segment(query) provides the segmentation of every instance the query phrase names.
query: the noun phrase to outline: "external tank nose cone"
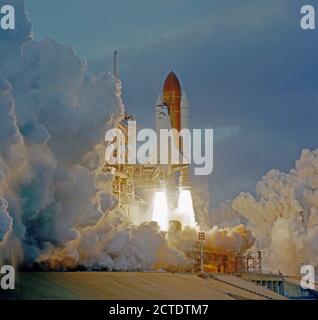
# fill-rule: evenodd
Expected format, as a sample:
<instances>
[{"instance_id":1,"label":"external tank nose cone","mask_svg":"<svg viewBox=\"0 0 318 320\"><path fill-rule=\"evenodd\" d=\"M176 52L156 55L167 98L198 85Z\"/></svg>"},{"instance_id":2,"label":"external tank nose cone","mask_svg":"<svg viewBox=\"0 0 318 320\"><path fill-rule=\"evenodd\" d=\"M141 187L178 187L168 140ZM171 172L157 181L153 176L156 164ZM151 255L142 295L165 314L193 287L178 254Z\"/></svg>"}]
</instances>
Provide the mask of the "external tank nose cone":
<instances>
[{"instance_id":1,"label":"external tank nose cone","mask_svg":"<svg viewBox=\"0 0 318 320\"><path fill-rule=\"evenodd\" d=\"M174 72L172 71L171 71L166 78L163 86L163 90L164 96L166 92L166 94L173 93L173 95L177 97L181 97L181 86L178 78Z\"/></svg>"}]
</instances>

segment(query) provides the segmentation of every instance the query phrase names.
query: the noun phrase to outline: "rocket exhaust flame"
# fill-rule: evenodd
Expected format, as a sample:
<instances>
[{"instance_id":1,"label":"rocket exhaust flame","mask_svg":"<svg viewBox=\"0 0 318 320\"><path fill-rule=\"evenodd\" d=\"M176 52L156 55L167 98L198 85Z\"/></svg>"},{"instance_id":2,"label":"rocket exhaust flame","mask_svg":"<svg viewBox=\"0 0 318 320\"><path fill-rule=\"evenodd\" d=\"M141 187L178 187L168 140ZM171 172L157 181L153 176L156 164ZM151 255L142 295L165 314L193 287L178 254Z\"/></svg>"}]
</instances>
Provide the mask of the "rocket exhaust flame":
<instances>
[{"instance_id":1,"label":"rocket exhaust flame","mask_svg":"<svg viewBox=\"0 0 318 320\"><path fill-rule=\"evenodd\" d=\"M166 196L166 192L164 191L159 191L155 193L153 208L152 220L158 223L159 226L162 231L167 231L168 229L168 215L169 215L167 198Z\"/></svg>"},{"instance_id":2,"label":"rocket exhaust flame","mask_svg":"<svg viewBox=\"0 0 318 320\"><path fill-rule=\"evenodd\" d=\"M184 224L187 226L195 228L197 227L197 224L195 220L195 215L193 205L192 196L190 190L184 190L180 189L180 191L178 203L178 211L182 213L183 215Z\"/></svg>"}]
</instances>

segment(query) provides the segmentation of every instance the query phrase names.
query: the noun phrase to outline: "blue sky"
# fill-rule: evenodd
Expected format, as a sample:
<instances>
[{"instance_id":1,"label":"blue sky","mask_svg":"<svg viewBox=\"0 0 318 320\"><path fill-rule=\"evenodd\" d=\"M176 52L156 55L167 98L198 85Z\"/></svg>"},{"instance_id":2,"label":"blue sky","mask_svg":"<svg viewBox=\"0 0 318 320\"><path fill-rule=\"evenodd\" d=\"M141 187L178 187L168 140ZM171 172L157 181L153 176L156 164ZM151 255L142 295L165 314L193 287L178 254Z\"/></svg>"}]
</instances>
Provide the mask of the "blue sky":
<instances>
[{"instance_id":1,"label":"blue sky","mask_svg":"<svg viewBox=\"0 0 318 320\"><path fill-rule=\"evenodd\" d=\"M301 6L308 3L302 0L154 0L25 0L36 39L50 36L63 43L71 44L82 58L88 59L91 72L111 69L111 53L118 48L120 56L120 74L124 87L124 98L127 110L135 115L141 126L152 126L154 122L153 108L165 76L172 68L177 73L189 97L191 105L191 125L196 128L214 128L216 133L214 173L206 179L209 184L212 197L212 207L221 201L231 198L241 191L252 191L256 182L270 169L275 168L286 171L293 166L303 148L317 148L318 130L318 31L304 31L299 28ZM318 0L311 0L313 4L318 6Z\"/></svg>"}]
</instances>

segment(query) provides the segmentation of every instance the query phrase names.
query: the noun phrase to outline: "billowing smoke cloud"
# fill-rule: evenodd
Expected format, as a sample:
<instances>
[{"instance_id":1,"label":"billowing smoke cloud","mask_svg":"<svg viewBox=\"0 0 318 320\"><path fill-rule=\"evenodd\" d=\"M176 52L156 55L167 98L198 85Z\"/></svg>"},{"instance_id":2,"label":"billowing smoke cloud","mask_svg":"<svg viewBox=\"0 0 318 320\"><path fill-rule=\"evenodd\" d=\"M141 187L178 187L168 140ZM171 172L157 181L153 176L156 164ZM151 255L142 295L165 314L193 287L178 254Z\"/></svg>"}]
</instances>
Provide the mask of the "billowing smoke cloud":
<instances>
[{"instance_id":1,"label":"billowing smoke cloud","mask_svg":"<svg viewBox=\"0 0 318 320\"><path fill-rule=\"evenodd\" d=\"M252 247L255 241L255 240L250 231L243 225L239 225L232 228L224 228L214 227L206 232L205 249L212 252L226 255L230 259L234 259L240 253L244 252ZM198 235L197 230L187 227L183 231L169 234L169 240L170 246L176 248L182 252L191 252L198 245Z\"/></svg>"},{"instance_id":2,"label":"billowing smoke cloud","mask_svg":"<svg viewBox=\"0 0 318 320\"><path fill-rule=\"evenodd\" d=\"M59 269L84 267L89 269L98 270L118 270L122 271L133 270L149 270L157 266L157 268L176 266L183 268L191 264L191 260L182 253L167 247L165 234L159 230L157 223L153 222L146 222L140 225L124 225L115 211L102 218L96 226L83 229L75 240L68 242L66 246L60 249L53 248L38 258L37 262L49 269Z\"/></svg>"},{"instance_id":3,"label":"billowing smoke cloud","mask_svg":"<svg viewBox=\"0 0 318 320\"><path fill-rule=\"evenodd\" d=\"M197 230L187 227L183 231L169 233L168 242L164 232L160 232L158 225L154 222L146 222L137 226L123 224L115 211L104 217L96 226L82 229L77 238L68 242L64 248L52 248L38 258L36 262L50 270L59 270L83 267L87 269L98 270L118 270L122 271L133 270L150 270L154 268L169 270L192 270L193 266L192 254L197 246ZM234 228L219 229L215 227L207 232L206 249L218 253L226 254L228 258L234 260L237 254L250 248L254 243L254 239L244 225L240 225Z\"/></svg>"},{"instance_id":4,"label":"billowing smoke cloud","mask_svg":"<svg viewBox=\"0 0 318 320\"><path fill-rule=\"evenodd\" d=\"M224 228L219 229L216 227L207 232L207 247L213 252L225 254L229 258L234 259L240 253L242 253L251 248L255 240L250 231L243 225L239 225L232 228Z\"/></svg>"},{"instance_id":5,"label":"billowing smoke cloud","mask_svg":"<svg viewBox=\"0 0 318 320\"><path fill-rule=\"evenodd\" d=\"M299 274L300 270L300 263L310 264L317 267L318 263L318 149L313 151L308 150L304 150L301 155L300 159L296 161L296 167L288 173L283 173L277 170L272 170L256 185L256 198L248 193L242 193L233 201L232 208L238 212L248 220L248 226L257 240L260 248L264 249L265 259L268 269L277 271L280 270L287 274Z\"/></svg>"},{"instance_id":6,"label":"billowing smoke cloud","mask_svg":"<svg viewBox=\"0 0 318 320\"><path fill-rule=\"evenodd\" d=\"M40 255L55 247L62 247L78 238L80 228L96 225L106 211L115 206L115 202L108 192L109 178L97 174L103 163L104 153L103 141L106 129L113 126L116 120L123 111L123 107L120 97L120 83L114 80L110 74L102 73L96 76L89 76L86 72L85 62L79 59L69 45L62 45L51 39L46 39L39 41L32 40L30 26L25 13L23 1L16 0L11 3L15 5L17 26L15 31L0 31L1 60L0 67L0 262L11 261L26 265L32 265ZM0 6L5 2L0 0Z\"/></svg>"}]
</instances>

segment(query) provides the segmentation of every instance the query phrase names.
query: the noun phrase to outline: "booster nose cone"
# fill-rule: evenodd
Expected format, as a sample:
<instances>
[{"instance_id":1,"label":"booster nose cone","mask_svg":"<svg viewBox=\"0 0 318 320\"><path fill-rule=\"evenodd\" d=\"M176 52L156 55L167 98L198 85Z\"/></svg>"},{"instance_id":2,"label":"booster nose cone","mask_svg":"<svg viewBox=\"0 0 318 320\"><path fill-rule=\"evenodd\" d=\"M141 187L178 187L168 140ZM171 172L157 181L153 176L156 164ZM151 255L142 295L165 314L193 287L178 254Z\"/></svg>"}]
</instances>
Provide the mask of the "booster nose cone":
<instances>
[{"instance_id":1,"label":"booster nose cone","mask_svg":"<svg viewBox=\"0 0 318 320\"><path fill-rule=\"evenodd\" d=\"M166 78L163 87L163 102L168 106L170 115L171 115L171 124L172 128L176 129L180 132L181 126L180 108L181 102L181 98L182 94L181 87L179 80L175 73L171 71Z\"/></svg>"}]
</instances>

